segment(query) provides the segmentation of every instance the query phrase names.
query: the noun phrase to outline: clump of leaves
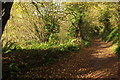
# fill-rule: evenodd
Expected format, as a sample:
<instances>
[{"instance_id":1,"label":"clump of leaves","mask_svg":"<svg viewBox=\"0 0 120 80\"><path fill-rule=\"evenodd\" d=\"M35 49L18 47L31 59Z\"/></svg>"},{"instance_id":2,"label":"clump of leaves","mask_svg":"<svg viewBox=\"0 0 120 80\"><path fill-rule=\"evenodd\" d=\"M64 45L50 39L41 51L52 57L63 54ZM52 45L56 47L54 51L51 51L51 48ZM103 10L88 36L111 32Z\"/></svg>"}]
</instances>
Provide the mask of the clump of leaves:
<instances>
[{"instance_id":1,"label":"clump of leaves","mask_svg":"<svg viewBox=\"0 0 120 80\"><path fill-rule=\"evenodd\" d=\"M7 41L5 45L2 49L3 53L7 53L18 49L21 49L21 47L14 42L8 41L8 43Z\"/></svg>"}]
</instances>

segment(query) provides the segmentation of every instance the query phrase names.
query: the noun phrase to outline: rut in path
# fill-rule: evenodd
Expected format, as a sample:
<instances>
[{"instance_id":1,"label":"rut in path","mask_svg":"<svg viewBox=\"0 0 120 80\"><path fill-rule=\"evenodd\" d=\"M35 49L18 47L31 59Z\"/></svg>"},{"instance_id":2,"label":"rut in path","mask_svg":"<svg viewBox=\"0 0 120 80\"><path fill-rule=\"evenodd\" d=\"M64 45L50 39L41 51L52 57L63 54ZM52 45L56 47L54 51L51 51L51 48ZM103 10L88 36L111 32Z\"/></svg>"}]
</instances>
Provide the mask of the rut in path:
<instances>
[{"instance_id":1,"label":"rut in path","mask_svg":"<svg viewBox=\"0 0 120 80\"><path fill-rule=\"evenodd\" d=\"M91 45L91 46L85 48L76 53L71 54L73 55L68 56L63 59L62 59L57 63L53 65L49 66L39 67L38 66L30 69L29 71L24 74L29 77L30 76L37 78L41 78L39 77L46 78L117 78L118 76L118 62L119 62L117 57L113 52L112 46L109 44L104 42L99 39L95 39Z\"/></svg>"}]
</instances>

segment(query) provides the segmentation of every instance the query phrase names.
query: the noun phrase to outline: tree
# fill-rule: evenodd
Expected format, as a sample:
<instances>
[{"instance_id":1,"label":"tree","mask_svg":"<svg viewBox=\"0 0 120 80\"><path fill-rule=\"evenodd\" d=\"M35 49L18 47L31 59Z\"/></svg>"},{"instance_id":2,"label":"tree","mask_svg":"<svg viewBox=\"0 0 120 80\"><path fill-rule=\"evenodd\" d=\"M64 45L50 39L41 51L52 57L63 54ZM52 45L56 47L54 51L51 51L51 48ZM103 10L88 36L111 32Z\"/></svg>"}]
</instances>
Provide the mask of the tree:
<instances>
[{"instance_id":1,"label":"tree","mask_svg":"<svg viewBox=\"0 0 120 80\"><path fill-rule=\"evenodd\" d=\"M2 2L2 33L3 33L5 26L7 22L10 17L10 13L13 3L14 2ZM14 0L12 0L12 1L13 1Z\"/></svg>"}]
</instances>

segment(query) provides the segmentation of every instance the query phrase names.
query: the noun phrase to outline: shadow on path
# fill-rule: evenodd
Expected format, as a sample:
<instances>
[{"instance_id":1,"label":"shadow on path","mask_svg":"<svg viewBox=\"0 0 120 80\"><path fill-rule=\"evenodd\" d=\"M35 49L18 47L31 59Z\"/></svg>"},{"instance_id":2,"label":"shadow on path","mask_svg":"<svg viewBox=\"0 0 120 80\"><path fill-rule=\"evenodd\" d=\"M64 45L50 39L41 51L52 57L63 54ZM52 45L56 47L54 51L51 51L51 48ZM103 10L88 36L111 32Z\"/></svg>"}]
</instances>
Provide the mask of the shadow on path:
<instances>
[{"instance_id":1,"label":"shadow on path","mask_svg":"<svg viewBox=\"0 0 120 80\"><path fill-rule=\"evenodd\" d=\"M24 79L28 78L30 79L49 78L82 78L82 79L86 78L95 79L97 78L101 80L101 78L109 78L109 80L114 78L114 79L118 80L118 64L119 62L117 56L113 53L112 46L111 44L107 43L104 42L97 38L98 39L93 40L92 45L88 47L81 50L79 52L73 53L67 56L62 58L56 63L52 65L44 66L40 66L39 62L35 61L36 59L32 60L29 61L29 62L34 61L35 62L33 63L37 65L35 66L29 66L29 69L26 70L26 72L20 74L22 75L18 76L22 79L24 78ZM39 59L38 58L37 60L39 61ZM40 52L43 53L45 52ZM28 56L23 56L26 57ZM106 80L108 79L104 79Z\"/></svg>"}]
</instances>

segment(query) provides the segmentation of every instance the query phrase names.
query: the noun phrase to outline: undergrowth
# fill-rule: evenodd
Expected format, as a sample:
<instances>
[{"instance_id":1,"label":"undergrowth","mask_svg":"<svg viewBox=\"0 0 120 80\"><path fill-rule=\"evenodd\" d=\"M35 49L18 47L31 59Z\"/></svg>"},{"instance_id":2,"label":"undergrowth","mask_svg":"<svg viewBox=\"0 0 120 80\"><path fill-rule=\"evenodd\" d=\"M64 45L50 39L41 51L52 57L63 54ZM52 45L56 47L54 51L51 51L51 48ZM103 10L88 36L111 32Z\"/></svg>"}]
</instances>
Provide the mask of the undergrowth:
<instances>
[{"instance_id":1,"label":"undergrowth","mask_svg":"<svg viewBox=\"0 0 120 80\"><path fill-rule=\"evenodd\" d=\"M114 45L115 44L116 45L117 44L117 47L116 46L115 53L119 56L120 56L120 27L116 27L112 29L109 34L106 34L107 35L105 38L102 39L107 42L111 42ZM105 33L104 34L105 34Z\"/></svg>"},{"instance_id":2,"label":"undergrowth","mask_svg":"<svg viewBox=\"0 0 120 80\"><path fill-rule=\"evenodd\" d=\"M116 45L118 45L116 49L115 48L115 52L120 58L120 40L119 43Z\"/></svg>"},{"instance_id":3,"label":"undergrowth","mask_svg":"<svg viewBox=\"0 0 120 80\"><path fill-rule=\"evenodd\" d=\"M37 53L38 55L40 50L44 50L47 52L43 54L43 59L42 57L43 61L43 64L49 64L54 62L58 60L55 59L59 59L59 57L63 56L61 55L66 55L66 53L73 52L75 52L86 46L90 45L90 41L79 40L75 39L68 39L61 43L56 43L50 42L42 43L38 44L37 42L33 41L29 42L25 42L30 44L26 47L24 47L12 42L7 42L5 46L3 48L3 53L11 53L13 52L18 53L25 52L25 50L30 50L29 53L37 55ZM38 52L35 50L39 50ZM35 51L30 51L33 50Z\"/></svg>"}]
</instances>

